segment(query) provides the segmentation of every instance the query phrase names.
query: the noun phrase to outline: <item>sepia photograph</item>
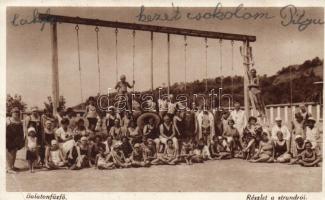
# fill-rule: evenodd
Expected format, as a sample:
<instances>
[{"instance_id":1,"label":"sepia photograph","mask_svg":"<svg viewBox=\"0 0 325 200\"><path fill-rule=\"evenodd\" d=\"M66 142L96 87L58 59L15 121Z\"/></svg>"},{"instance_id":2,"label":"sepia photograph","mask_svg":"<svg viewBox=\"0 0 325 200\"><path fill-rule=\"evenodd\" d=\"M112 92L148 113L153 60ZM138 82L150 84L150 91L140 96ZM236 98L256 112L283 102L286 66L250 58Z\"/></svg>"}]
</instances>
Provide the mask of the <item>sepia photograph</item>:
<instances>
[{"instance_id":1,"label":"sepia photograph","mask_svg":"<svg viewBox=\"0 0 325 200\"><path fill-rule=\"evenodd\" d=\"M283 192L299 193L322 192L323 138L324 12L324 8L315 6L299 6L291 4L275 7L260 7L246 6L243 2L231 7L215 1L213 6L184 6L173 2L166 6L109 6L91 5L95 7L61 6L7 6L5 10L6 42L5 84L6 105L2 120L5 125L5 164L5 192L28 192L26 199L39 199L34 192ZM264 200L262 196L256 197L247 195L247 200Z\"/></svg>"}]
</instances>

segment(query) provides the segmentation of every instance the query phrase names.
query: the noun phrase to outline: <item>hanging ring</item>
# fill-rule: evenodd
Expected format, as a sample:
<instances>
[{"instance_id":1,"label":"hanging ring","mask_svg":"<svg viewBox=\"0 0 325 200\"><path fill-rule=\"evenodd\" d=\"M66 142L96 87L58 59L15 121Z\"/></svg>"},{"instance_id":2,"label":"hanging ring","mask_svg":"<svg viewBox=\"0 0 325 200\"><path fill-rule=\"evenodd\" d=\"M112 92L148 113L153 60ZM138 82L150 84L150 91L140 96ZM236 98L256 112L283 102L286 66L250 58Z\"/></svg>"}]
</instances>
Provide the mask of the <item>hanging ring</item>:
<instances>
[{"instance_id":1,"label":"hanging ring","mask_svg":"<svg viewBox=\"0 0 325 200\"><path fill-rule=\"evenodd\" d=\"M99 32L99 29L97 25L95 28L96 33L97 32Z\"/></svg>"},{"instance_id":2,"label":"hanging ring","mask_svg":"<svg viewBox=\"0 0 325 200\"><path fill-rule=\"evenodd\" d=\"M118 32L118 28L116 28L115 31L116 35Z\"/></svg>"},{"instance_id":3,"label":"hanging ring","mask_svg":"<svg viewBox=\"0 0 325 200\"><path fill-rule=\"evenodd\" d=\"M132 34L134 37L136 33L135 30L133 30Z\"/></svg>"},{"instance_id":4,"label":"hanging ring","mask_svg":"<svg viewBox=\"0 0 325 200\"><path fill-rule=\"evenodd\" d=\"M231 41L231 45L233 46L234 45L234 41L232 39Z\"/></svg>"},{"instance_id":5,"label":"hanging ring","mask_svg":"<svg viewBox=\"0 0 325 200\"><path fill-rule=\"evenodd\" d=\"M78 31L79 29L78 23L75 27L75 30Z\"/></svg>"}]
</instances>

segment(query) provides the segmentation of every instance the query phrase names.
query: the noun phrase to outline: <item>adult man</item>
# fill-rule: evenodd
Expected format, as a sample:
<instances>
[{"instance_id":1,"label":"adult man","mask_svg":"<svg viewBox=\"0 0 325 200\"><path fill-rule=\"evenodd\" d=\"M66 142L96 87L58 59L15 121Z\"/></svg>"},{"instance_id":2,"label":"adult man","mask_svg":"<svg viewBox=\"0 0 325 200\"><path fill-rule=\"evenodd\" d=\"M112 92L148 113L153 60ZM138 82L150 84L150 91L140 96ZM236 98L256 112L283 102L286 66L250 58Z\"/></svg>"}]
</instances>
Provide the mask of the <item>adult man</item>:
<instances>
[{"instance_id":1,"label":"adult man","mask_svg":"<svg viewBox=\"0 0 325 200\"><path fill-rule=\"evenodd\" d=\"M290 141L291 134L289 130L286 126L282 124L282 121L280 117L276 117L275 121L275 125L272 128L271 135L271 139L273 140L277 140L278 138L277 139L277 134L278 132L282 132L283 136L283 137L286 141Z\"/></svg>"},{"instance_id":2,"label":"adult man","mask_svg":"<svg viewBox=\"0 0 325 200\"><path fill-rule=\"evenodd\" d=\"M239 102L235 102L234 105L234 109L230 114L230 118L234 120L234 127L237 128L238 131L241 137L242 137L243 132L243 128L245 127L246 120L245 113L244 111L240 109L240 104Z\"/></svg>"}]
</instances>

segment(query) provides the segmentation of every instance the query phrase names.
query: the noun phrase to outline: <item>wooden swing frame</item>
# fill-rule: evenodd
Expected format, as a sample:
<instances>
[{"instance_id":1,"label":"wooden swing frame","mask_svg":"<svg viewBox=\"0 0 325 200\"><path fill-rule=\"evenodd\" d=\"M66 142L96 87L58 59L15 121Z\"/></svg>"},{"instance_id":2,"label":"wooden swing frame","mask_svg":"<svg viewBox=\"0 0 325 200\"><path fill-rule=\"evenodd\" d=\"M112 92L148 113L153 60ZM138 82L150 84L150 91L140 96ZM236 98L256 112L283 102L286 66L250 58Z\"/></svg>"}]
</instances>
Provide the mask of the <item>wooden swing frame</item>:
<instances>
[{"instance_id":1,"label":"wooden swing frame","mask_svg":"<svg viewBox=\"0 0 325 200\"><path fill-rule=\"evenodd\" d=\"M171 27L150 25L112 21L103 20L86 18L63 16L59 15L55 15L40 13L38 18L42 21L49 22L50 24L51 39L52 55L52 87L53 107L53 111L55 115L59 104L59 89L58 56L57 23L66 23L86 25L101 27L106 27L124 29L143 31L151 32L151 38L154 31L155 32L160 33L164 33L169 36L170 34L187 36L208 38L225 40L238 41L243 42L243 49L242 53L243 61L243 65L245 69L244 82L244 100L245 112L247 119L249 116L249 108L248 87L249 81L248 76L250 64L251 62L249 54L250 42L256 42L256 36L248 35L237 34L218 32L197 30L193 29L184 29ZM151 87L153 87L152 83L153 81L153 70L151 64ZM168 70L170 73L170 65L168 65ZM168 89L170 86L170 80L168 82ZM168 80L169 80L170 74L168 74Z\"/></svg>"}]
</instances>

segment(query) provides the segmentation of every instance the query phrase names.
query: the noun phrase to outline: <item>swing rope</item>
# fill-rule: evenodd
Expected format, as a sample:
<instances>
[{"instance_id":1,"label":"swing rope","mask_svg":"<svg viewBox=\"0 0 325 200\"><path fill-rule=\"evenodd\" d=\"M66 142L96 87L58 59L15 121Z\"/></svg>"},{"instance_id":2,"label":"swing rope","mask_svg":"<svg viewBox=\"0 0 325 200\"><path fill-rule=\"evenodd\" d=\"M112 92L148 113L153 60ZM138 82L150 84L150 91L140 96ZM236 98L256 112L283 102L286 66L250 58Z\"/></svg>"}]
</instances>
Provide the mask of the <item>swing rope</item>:
<instances>
[{"instance_id":1,"label":"swing rope","mask_svg":"<svg viewBox=\"0 0 325 200\"><path fill-rule=\"evenodd\" d=\"M219 50L220 54L220 70L221 78L220 87L223 88L223 71L222 67L223 69L222 62L222 39L220 39L219 42L219 46L220 52Z\"/></svg>"},{"instance_id":2,"label":"swing rope","mask_svg":"<svg viewBox=\"0 0 325 200\"><path fill-rule=\"evenodd\" d=\"M100 95L101 91L101 82L100 69L100 65L99 50L99 36L98 31L99 33L99 29L96 25L95 30L96 34L97 48L97 59L98 75L98 92Z\"/></svg>"},{"instance_id":3,"label":"swing rope","mask_svg":"<svg viewBox=\"0 0 325 200\"><path fill-rule=\"evenodd\" d=\"M231 68L232 72L231 79L231 86L232 98L234 94L234 76L233 78L234 74L234 42L235 41L231 40Z\"/></svg>"},{"instance_id":4,"label":"swing rope","mask_svg":"<svg viewBox=\"0 0 325 200\"><path fill-rule=\"evenodd\" d=\"M82 82L82 71L81 67L80 54L80 50L79 35L79 28L78 23L75 27L77 39L77 45L78 61L78 66L79 74L80 88L81 102L83 102L83 97Z\"/></svg>"},{"instance_id":5,"label":"swing rope","mask_svg":"<svg viewBox=\"0 0 325 200\"><path fill-rule=\"evenodd\" d=\"M188 36L184 35L184 58L185 74L185 78L184 76L185 84L185 92L187 89L187 45L188 45L187 41L187 37Z\"/></svg>"},{"instance_id":6,"label":"swing rope","mask_svg":"<svg viewBox=\"0 0 325 200\"><path fill-rule=\"evenodd\" d=\"M132 83L134 83L135 79L135 35L136 33L134 29L132 33L133 39L133 48L132 55L133 53L132 68ZM135 88L134 90L134 85L132 89L134 93Z\"/></svg>"},{"instance_id":7,"label":"swing rope","mask_svg":"<svg viewBox=\"0 0 325 200\"><path fill-rule=\"evenodd\" d=\"M168 97L170 94L170 34L167 34L167 59L168 75Z\"/></svg>"},{"instance_id":8,"label":"swing rope","mask_svg":"<svg viewBox=\"0 0 325 200\"><path fill-rule=\"evenodd\" d=\"M208 41L206 37L205 39L205 90L207 93L208 89Z\"/></svg>"},{"instance_id":9,"label":"swing rope","mask_svg":"<svg viewBox=\"0 0 325 200\"><path fill-rule=\"evenodd\" d=\"M116 82L118 82L118 30L116 27L115 32L115 59L116 75Z\"/></svg>"},{"instance_id":10,"label":"swing rope","mask_svg":"<svg viewBox=\"0 0 325 200\"><path fill-rule=\"evenodd\" d=\"M150 65L151 69L151 90L153 93L153 32L151 32L151 67Z\"/></svg>"}]
</instances>

